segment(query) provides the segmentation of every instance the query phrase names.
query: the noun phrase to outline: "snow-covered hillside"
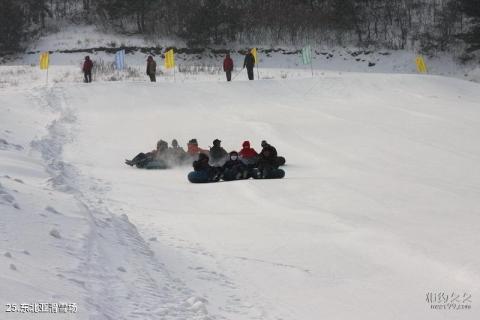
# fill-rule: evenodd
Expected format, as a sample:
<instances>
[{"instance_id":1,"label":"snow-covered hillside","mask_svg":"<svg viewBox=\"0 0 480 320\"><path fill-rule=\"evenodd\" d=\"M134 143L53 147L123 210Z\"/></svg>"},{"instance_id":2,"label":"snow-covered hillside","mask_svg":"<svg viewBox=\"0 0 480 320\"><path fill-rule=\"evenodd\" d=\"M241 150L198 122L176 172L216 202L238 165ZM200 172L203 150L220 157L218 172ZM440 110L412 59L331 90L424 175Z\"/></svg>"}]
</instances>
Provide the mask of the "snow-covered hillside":
<instances>
[{"instance_id":1,"label":"snow-covered hillside","mask_svg":"<svg viewBox=\"0 0 480 320\"><path fill-rule=\"evenodd\" d=\"M480 259L478 253L480 214L480 86L475 83L433 76L398 75L327 72L314 78L231 82L205 81L179 83L113 82L8 88L0 89L0 304L75 303L79 311L61 319L453 319L479 319L478 298L480 286ZM258 151L261 139L269 140L287 160L286 179L273 181L244 181L203 185L190 185L186 179L189 167L158 171L144 171L126 166L123 161L141 151L152 150L158 139L170 140L176 138L183 144L196 137L204 148L219 137L227 150L239 149L242 140L250 140ZM470 294L470 310L434 310L426 299L429 293ZM6 313L0 319L53 319L53 315Z\"/></svg>"},{"instance_id":2,"label":"snow-covered hillside","mask_svg":"<svg viewBox=\"0 0 480 320\"><path fill-rule=\"evenodd\" d=\"M145 71L146 59L149 54L155 55L158 63L158 81L173 81L173 71L164 69L161 55L170 45L179 49L176 55L177 69L177 81L224 79L224 75L221 69L225 51L230 49L237 73L243 65L243 53L246 48L234 43L224 47L191 49L186 47L185 42L169 39L158 39L107 33L101 31L92 26L69 26L56 33L49 34L30 44L25 53L15 57L8 57L0 68L0 87L17 86L24 82L44 80L45 76L38 69L39 54L44 51L51 51L50 82L82 82L81 65L86 54L90 56L100 68L92 74L95 80L117 81L127 79L131 81L146 81ZM411 50L388 50L332 46L322 44L313 46L312 66L315 75L320 76L326 71L339 72L390 73L409 74L416 73L415 59L417 54ZM280 79L301 78L311 75L310 65L302 65L299 47L289 47L279 48L259 43L251 45L259 50L259 61L258 76L263 79ZM439 53L434 57L425 57L429 74L448 76L471 81L480 82L480 66L473 61L466 64L459 64L459 57L449 53ZM117 72L113 70L114 54L120 48L127 48L126 61L127 71ZM15 80L11 83L12 72ZM246 74L238 77L245 78Z\"/></svg>"}]
</instances>

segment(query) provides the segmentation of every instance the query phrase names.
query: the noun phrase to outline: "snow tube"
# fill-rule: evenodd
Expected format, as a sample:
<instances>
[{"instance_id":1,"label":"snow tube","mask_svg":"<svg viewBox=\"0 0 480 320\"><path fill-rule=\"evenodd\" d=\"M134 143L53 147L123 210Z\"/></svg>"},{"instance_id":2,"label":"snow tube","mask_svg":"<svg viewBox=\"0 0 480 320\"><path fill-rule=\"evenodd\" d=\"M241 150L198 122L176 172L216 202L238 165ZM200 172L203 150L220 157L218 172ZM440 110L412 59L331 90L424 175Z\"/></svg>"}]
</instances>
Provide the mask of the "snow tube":
<instances>
[{"instance_id":1,"label":"snow tube","mask_svg":"<svg viewBox=\"0 0 480 320\"><path fill-rule=\"evenodd\" d=\"M254 171L253 178L256 179L279 179L284 178L285 174L285 171L281 169L272 169L274 170L269 170L264 174L257 170Z\"/></svg>"},{"instance_id":2,"label":"snow tube","mask_svg":"<svg viewBox=\"0 0 480 320\"><path fill-rule=\"evenodd\" d=\"M154 170L155 169L167 169L168 167L167 163L165 161L159 160L154 160L149 162L143 167L146 169Z\"/></svg>"},{"instance_id":3,"label":"snow tube","mask_svg":"<svg viewBox=\"0 0 480 320\"><path fill-rule=\"evenodd\" d=\"M188 174L188 178L189 182L194 183L206 183L211 182L207 171L193 171Z\"/></svg>"},{"instance_id":4,"label":"snow tube","mask_svg":"<svg viewBox=\"0 0 480 320\"><path fill-rule=\"evenodd\" d=\"M225 170L225 171L222 178L224 181L228 181L241 180L248 179L250 176L249 172L247 170L241 171L234 169L230 169L232 170Z\"/></svg>"}]
</instances>

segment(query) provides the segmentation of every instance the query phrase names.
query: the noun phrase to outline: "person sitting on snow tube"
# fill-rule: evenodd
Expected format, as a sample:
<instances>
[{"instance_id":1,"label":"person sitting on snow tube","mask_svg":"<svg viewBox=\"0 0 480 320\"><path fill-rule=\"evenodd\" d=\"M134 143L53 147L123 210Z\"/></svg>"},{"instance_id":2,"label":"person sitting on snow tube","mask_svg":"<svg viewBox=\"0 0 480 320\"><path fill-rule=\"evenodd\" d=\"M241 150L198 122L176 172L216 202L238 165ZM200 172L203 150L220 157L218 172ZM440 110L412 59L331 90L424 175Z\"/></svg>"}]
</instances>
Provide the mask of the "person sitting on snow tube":
<instances>
[{"instance_id":1,"label":"person sitting on snow tube","mask_svg":"<svg viewBox=\"0 0 480 320\"><path fill-rule=\"evenodd\" d=\"M194 138L189 141L187 145L187 154L194 160L198 159L198 155L201 153L209 154L208 153L208 151L201 148L198 145L197 139Z\"/></svg>"},{"instance_id":2,"label":"person sitting on snow tube","mask_svg":"<svg viewBox=\"0 0 480 320\"><path fill-rule=\"evenodd\" d=\"M218 138L213 141L213 147L210 148L210 153L209 151L210 159L210 164L215 167L219 167L223 166L223 165L227 159L228 155L224 148L221 147L221 142Z\"/></svg>"},{"instance_id":3,"label":"person sitting on snow tube","mask_svg":"<svg viewBox=\"0 0 480 320\"><path fill-rule=\"evenodd\" d=\"M247 179L249 176L249 171L247 167L243 162L239 160L238 154L235 150L229 153L229 160L223 165L222 169L223 173L222 176L223 180L228 181L243 179Z\"/></svg>"},{"instance_id":4,"label":"person sitting on snow tube","mask_svg":"<svg viewBox=\"0 0 480 320\"><path fill-rule=\"evenodd\" d=\"M153 169L165 169L168 167L167 162L167 157L168 143L162 140L157 141L157 149L147 153L140 153L131 160L125 160L126 165L135 166L138 168Z\"/></svg>"},{"instance_id":5,"label":"person sitting on snow tube","mask_svg":"<svg viewBox=\"0 0 480 320\"><path fill-rule=\"evenodd\" d=\"M187 157L187 153L183 148L179 146L177 139L173 139L171 143L171 147L169 148L168 149L168 157L169 163L177 165L181 165L181 164L185 163Z\"/></svg>"},{"instance_id":6,"label":"person sitting on snow tube","mask_svg":"<svg viewBox=\"0 0 480 320\"><path fill-rule=\"evenodd\" d=\"M278 156L276 148L268 143L266 140L262 140L261 144L262 150L263 153L263 149L267 147L272 153L276 159L278 166L284 166L286 161L284 157L280 157Z\"/></svg>"},{"instance_id":7,"label":"person sitting on snow tube","mask_svg":"<svg viewBox=\"0 0 480 320\"><path fill-rule=\"evenodd\" d=\"M242 145L242 149L239 153L240 160L246 165L250 167L253 167L256 163L258 159L258 154L254 149L250 147L250 142L248 141L244 141Z\"/></svg>"},{"instance_id":8,"label":"person sitting on snow tube","mask_svg":"<svg viewBox=\"0 0 480 320\"><path fill-rule=\"evenodd\" d=\"M188 180L193 183L200 183L215 182L220 179L220 172L215 168L209 165L209 157L203 153L198 154L198 160L194 161L193 164L194 171L188 174Z\"/></svg>"},{"instance_id":9,"label":"person sitting on snow tube","mask_svg":"<svg viewBox=\"0 0 480 320\"><path fill-rule=\"evenodd\" d=\"M283 178L285 174L284 170L278 169L278 165L275 148L269 145L265 145L261 153L260 153L256 168L253 169L253 177L256 179L270 179Z\"/></svg>"}]
</instances>

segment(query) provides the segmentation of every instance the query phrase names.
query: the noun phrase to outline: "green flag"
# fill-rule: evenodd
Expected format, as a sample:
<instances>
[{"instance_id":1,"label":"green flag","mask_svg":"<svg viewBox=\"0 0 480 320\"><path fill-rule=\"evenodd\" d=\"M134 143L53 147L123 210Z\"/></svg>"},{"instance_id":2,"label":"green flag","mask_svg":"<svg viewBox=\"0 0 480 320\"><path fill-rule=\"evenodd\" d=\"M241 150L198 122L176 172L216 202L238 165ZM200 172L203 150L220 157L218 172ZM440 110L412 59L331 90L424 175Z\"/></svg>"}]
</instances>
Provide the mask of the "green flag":
<instances>
[{"instance_id":1,"label":"green flag","mask_svg":"<svg viewBox=\"0 0 480 320\"><path fill-rule=\"evenodd\" d=\"M303 48L302 49L302 60L303 64L311 64L312 60L311 53L311 47L312 46L308 45Z\"/></svg>"}]
</instances>

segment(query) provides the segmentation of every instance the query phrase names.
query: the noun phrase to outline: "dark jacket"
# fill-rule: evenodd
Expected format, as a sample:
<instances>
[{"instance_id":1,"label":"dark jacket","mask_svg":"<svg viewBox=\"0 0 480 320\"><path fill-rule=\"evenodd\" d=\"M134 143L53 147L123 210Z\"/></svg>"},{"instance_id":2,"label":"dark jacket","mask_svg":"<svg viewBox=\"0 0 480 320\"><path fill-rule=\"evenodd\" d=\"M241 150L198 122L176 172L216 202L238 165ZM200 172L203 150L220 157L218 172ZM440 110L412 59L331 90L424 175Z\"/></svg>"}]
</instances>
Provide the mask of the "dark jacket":
<instances>
[{"instance_id":1,"label":"dark jacket","mask_svg":"<svg viewBox=\"0 0 480 320\"><path fill-rule=\"evenodd\" d=\"M204 170L210 171L214 168L209 165L209 157L203 154L199 154L199 159L193 162L193 165L194 171L206 171Z\"/></svg>"},{"instance_id":2,"label":"dark jacket","mask_svg":"<svg viewBox=\"0 0 480 320\"><path fill-rule=\"evenodd\" d=\"M234 66L233 61L228 54L224 60L223 65L223 69L225 72L229 71L233 71Z\"/></svg>"},{"instance_id":3,"label":"dark jacket","mask_svg":"<svg viewBox=\"0 0 480 320\"><path fill-rule=\"evenodd\" d=\"M250 52L245 56L244 63L244 68L246 67L248 69L253 69L255 65L255 59L252 53Z\"/></svg>"},{"instance_id":4,"label":"dark jacket","mask_svg":"<svg viewBox=\"0 0 480 320\"><path fill-rule=\"evenodd\" d=\"M264 148L262 148L261 154L260 152L260 157L264 156L266 152L267 153L270 153L275 159L278 156L276 148L271 145L267 144Z\"/></svg>"},{"instance_id":5,"label":"dark jacket","mask_svg":"<svg viewBox=\"0 0 480 320\"><path fill-rule=\"evenodd\" d=\"M90 73L92 71L93 67L93 62L88 58L86 58L83 65L83 72L86 73Z\"/></svg>"},{"instance_id":6,"label":"dark jacket","mask_svg":"<svg viewBox=\"0 0 480 320\"><path fill-rule=\"evenodd\" d=\"M227 156L227 152L222 147L218 146L214 146L210 148L210 158L214 161L220 160L225 158Z\"/></svg>"},{"instance_id":7,"label":"dark jacket","mask_svg":"<svg viewBox=\"0 0 480 320\"><path fill-rule=\"evenodd\" d=\"M234 170L241 171L246 169L246 167L244 163L238 159L236 160L229 160L224 164L222 168L224 171L227 170Z\"/></svg>"},{"instance_id":8,"label":"dark jacket","mask_svg":"<svg viewBox=\"0 0 480 320\"><path fill-rule=\"evenodd\" d=\"M276 149L272 146L270 145L266 145L262 150L259 156L258 162L257 164L258 168L262 169L269 168L269 169L274 168L278 168L277 160L277 153Z\"/></svg>"},{"instance_id":9,"label":"dark jacket","mask_svg":"<svg viewBox=\"0 0 480 320\"><path fill-rule=\"evenodd\" d=\"M156 62L152 59L148 59L147 63L147 67L146 71L147 75L155 75L156 73Z\"/></svg>"}]
</instances>

